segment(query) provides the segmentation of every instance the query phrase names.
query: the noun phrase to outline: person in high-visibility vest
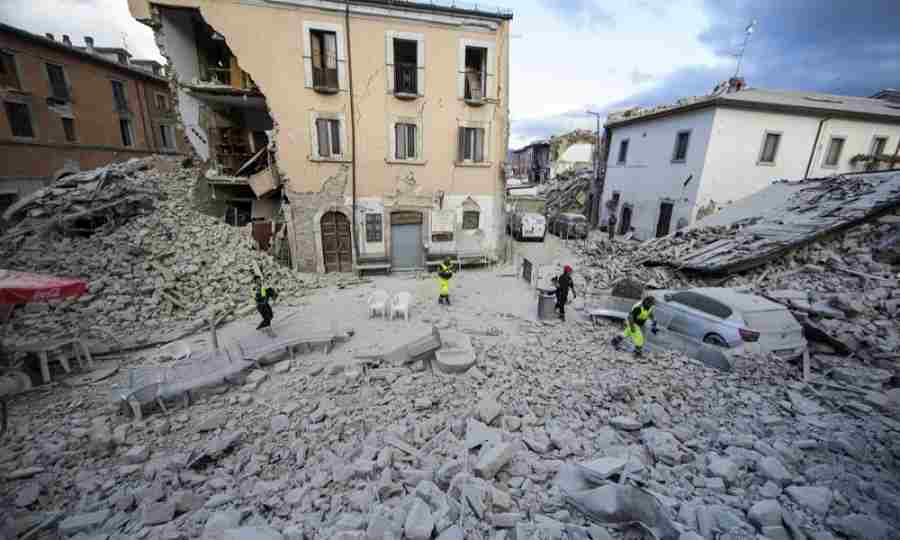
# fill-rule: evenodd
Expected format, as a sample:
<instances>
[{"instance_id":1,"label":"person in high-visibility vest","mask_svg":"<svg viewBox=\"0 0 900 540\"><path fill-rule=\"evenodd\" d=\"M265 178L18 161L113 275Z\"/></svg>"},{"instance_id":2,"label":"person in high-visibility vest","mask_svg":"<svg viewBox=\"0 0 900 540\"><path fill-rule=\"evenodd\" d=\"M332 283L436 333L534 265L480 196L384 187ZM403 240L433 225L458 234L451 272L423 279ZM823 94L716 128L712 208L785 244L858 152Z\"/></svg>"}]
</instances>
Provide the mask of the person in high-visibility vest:
<instances>
[{"instance_id":1,"label":"person in high-visibility vest","mask_svg":"<svg viewBox=\"0 0 900 540\"><path fill-rule=\"evenodd\" d=\"M445 304L449 306L450 304L449 290L450 280L453 276L451 261L448 256L439 266L437 276L439 287L439 304Z\"/></svg>"},{"instance_id":2,"label":"person in high-visibility vest","mask_svg":"<svg viewBox=\"0 0 900 540\"><path fill-rule=\"evenodd\" d=\"M622 336L616 336L613 341L614 346L618 348L624 338L630 338L634 347L634 353L637 357L642 355L643 347L645 340L642 329L647 320L652 320L652 325L651 330L655 335L657 332L657 325L654 315L655 300L652 296L648 296L641 301L635 304L627 317L625 330Z\"/></svg>"},{"instance_id":3,"label":"person in high-visibility vest","mask_svg":"<svg viewBox=\"0 0 900 540\"><path fill-rule=\"evenodd\" d=\"M272 320L274 316L270 301L274 301L277 297L277 293L274 288L262 286L262 277L256 274L253 279L254 283L254 295L258 311L263 319L257 327L257 331L269 328Z\"/></svg>"}]
</instances>

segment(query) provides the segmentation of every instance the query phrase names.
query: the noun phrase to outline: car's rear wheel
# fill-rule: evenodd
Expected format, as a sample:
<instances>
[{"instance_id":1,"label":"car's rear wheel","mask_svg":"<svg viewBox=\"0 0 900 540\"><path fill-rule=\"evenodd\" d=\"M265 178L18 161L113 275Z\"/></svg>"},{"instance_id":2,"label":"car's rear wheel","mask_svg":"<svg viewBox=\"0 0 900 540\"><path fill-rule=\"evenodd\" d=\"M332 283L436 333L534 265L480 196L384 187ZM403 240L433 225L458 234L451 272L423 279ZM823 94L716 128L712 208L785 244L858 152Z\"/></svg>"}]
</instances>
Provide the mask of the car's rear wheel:
<instances>
[{"instance_id":1,"label":"car's rear wheel","mask_svg":"<svg viewBox=\"0 0 900 540\"><path fill-rule=\"evenodd\" d=\"M703 341L704 343L724 348L728 348L728 344L726 340L719 335L714 333L711 333L704 337Z\"/></svg>"}]
</instances>

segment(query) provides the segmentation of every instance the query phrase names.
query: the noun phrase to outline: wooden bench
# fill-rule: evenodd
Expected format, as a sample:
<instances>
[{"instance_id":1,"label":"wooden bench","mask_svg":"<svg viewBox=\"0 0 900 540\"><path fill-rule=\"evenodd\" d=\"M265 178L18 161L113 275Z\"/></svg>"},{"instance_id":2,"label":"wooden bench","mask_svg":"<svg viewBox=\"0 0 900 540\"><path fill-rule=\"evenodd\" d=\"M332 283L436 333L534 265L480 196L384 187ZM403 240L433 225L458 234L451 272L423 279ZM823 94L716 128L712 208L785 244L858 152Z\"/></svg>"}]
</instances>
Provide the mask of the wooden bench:
<instances>
[{"instance_id":1,"label":"wooden bench","mask_svg":"<svg viewBox=\"0 0 900 540\"><path fill-rule=\"evenodd\" d=\"M362 277L364 272L372 272L383 271L388 274L391 274L392 266L388 258L382 257L361 258L358 258L357 263L354 268L358 276Z\"/></svg>"}]
</instances>

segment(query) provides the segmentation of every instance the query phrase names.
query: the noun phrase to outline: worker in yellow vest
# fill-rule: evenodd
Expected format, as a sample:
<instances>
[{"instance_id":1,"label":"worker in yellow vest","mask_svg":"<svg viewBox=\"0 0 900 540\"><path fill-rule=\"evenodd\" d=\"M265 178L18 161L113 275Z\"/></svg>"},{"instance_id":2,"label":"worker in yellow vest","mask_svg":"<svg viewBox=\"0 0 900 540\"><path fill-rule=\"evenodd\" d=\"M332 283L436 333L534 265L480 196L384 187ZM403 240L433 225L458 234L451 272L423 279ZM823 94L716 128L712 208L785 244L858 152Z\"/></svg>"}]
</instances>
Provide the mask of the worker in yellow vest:
<instances>
[{"instance_id":1,"label":"worker in yellow vest","mask_svg":"<svg viewBox=\"0 0 900 540\"><path fill-rule=\"evenodd\" d=\"M645 340L642 329L647 320L652 320L652 325L651 330L655 335L658 331L654 313L655 300L652 296L648 296L641 301L635 304L627 317L625 330L622 336L616 336L613 341L613 345L618 349L624 338L630 338L632 342L635 356L641 357Z\"/></svg>"},{"instance_id":2,"label":"worker in yellow vest","mask_svg":"<svg viewBox=\"0 0 900 540\"><path fill-rule=\"evenodd\" d=\"M254 283L254 295L258 311L262 317L262 321L257 327L257 329L272 335L271 322L274 316L270 302L275 300L277 296L275 289L271 287L266 287L262 285L262 277L256 274L253 279Z\"/></svg>"},{"instance_id":3,"label":"worker in yellow vest","mask_svg":"<svg viewBox=\"0 0 900 540\"><path fill-rule=\"evenodd\" d=\"M453 276L451 260L448 256L439 266L437 276L439 287L439 304L443 304L450 305L449 290L450 280Z\"/></svg>"}]
</instances>

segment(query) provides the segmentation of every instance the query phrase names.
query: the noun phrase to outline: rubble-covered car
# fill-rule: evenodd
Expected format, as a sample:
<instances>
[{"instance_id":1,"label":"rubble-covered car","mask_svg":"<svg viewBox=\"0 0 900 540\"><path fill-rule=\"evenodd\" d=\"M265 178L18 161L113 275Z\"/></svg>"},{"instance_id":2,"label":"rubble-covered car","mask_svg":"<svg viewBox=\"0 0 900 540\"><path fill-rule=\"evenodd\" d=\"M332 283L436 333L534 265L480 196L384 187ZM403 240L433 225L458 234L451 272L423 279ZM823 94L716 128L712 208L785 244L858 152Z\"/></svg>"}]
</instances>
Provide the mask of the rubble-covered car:
<instances>
[{"instance_id":1,"label":"rubble-covered car","mask_svg":"<svg viewBox=\"0 0 900 540\"><path fill-rule=\"evenodd\" d=\"M551 219L549 227L549 232L561 238L572 238L583 239L587 237L588 231L588 222L584 215L573 213L561 213Z\"/></svg>"},{"instance_id":2,"label":"rubble-covered car","mask_svg":"<svg viewBox=\"0 0 900 540\"><path fill-rule=\"evenodd\" d=\"M546 231L547 220L544 214L546 205L546 201L540 196L516 196L509 199L510 208L507 228L507 232L518 240L537 239L544 242Z\"/></svg>"},{"instance_id":3,"label":"rubble-covered car","mask_svg":"<svg viewBox=\"0 0 900 540\"><path fill-rule=\"evenodd\" d=\"M657 290L649 293L656 299L655 318L660 327L693 343L703 343L740 352L771 354L783 359L791 359L803 354L807 346L802 327L786 307L757 295L736 289L711 287L683 290Z\"/></svg>"}]
</instances>

